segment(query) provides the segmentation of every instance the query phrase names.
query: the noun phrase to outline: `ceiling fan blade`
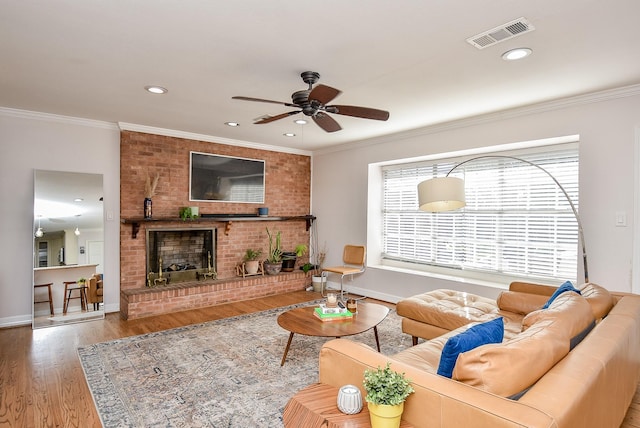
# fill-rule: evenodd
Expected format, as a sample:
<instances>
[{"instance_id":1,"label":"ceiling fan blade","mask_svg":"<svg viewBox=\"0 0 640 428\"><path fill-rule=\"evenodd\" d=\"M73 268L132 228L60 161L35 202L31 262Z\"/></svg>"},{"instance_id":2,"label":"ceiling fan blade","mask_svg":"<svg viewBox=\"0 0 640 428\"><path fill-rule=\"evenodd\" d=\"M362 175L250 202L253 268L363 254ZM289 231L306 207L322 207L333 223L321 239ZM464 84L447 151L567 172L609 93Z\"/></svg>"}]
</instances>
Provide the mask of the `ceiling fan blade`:
<instances>
[{"instance_id":1,"label":"ceiling fan blade","mask_svg":"<svg viewBox=\"0 0 640 428\"><path fill-rule=\"evenodd\" d=\"M333 113L350 116L369 119L379 120L384 121L388 120L389 116L389 112L381 110L370 108L355 106L335 105L325 107Z\"/></svg>"},{"instance_id":2,"label":"ceiling fan blade","mask_svg":"<svg viewBox=\"0 0 640 428\"><path fill-rule=\"evenodd\" d=\"M316 100L324 105L332 100L339 95L341 91L337 89L324 85L320 84L313 88L308 97L309 101Z\"/></svg>"},{"instance_id":3,"label":"ceiling fan blade","mask_svg":"<svg viewBox=\"0 0 640 428\"><path fill-rule=\"evenodd\" d=\"M256 98L240 96L233 96L232 99L260 102L271 103L287 106L292 107L299 107L294 104L278 101Z\"/></svg>"},{"instance_id":4,"label":"ceiling fan blade","mask_svg":"<svg viewBox=\"0 0 640 428\"><path fill-rule=\"evenodd\" d=\"M334 132L338 131L342 129L340 125L332 118L328 115L322 112L318 112L312 117L316 124L320 127L327 132Z\"/></svg>"},{"instance_id":5,"label":"ceiling fan blade","mask_svg":"<svg viewBox=\"0 0 640 428\"><path fill-rule=\"evenodd\" d=\"M297 110L299 111L293 111L265 118L260 120L256 122L253 123L255 124L264 124L272 122L277 120L282 119L301 112L301 111Z\"/></svg>"}]
</instances>

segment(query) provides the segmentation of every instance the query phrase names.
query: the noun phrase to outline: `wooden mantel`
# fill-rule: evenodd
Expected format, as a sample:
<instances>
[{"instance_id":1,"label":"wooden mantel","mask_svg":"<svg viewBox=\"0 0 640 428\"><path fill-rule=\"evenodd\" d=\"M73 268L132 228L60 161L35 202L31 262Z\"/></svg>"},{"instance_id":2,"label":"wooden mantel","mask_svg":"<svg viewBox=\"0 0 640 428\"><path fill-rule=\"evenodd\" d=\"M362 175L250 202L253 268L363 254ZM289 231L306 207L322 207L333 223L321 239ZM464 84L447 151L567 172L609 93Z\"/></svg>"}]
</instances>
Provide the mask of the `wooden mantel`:
<instances>
[{"instance_id":1,"label":"wooden mantel","mask_svg":"<svg viewBox=\"0 0 640 428\"><path fill-rule=\"evenodd\" d=\"M234 221L289 221L302 220L306 222L306 230L308 231L316 217L312 215L296 216L271 216L265 217L246 214L237 215L223 214L205 214L200 217L193 219L183 220L186 222L194 223L226 222L225 230L225 234L228 234ZM183 221L178 217L161 217L159 218L125 218L121 219L122 224L132 224L132 238L136 239L141 223L157 223Z\"/></svg>"}]
</instances>

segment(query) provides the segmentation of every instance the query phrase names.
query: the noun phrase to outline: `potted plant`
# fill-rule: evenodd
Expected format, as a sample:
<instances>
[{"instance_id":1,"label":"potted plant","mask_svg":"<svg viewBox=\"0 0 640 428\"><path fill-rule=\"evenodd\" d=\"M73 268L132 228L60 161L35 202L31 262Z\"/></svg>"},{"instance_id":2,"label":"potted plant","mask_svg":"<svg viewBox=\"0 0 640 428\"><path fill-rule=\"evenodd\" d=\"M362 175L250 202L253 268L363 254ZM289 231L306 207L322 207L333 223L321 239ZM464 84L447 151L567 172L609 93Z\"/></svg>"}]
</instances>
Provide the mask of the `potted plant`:
<instances>
[{"instance_id":1,"label":"potted plant","mask_svg":"<svg viewBox=\"0 0 640 428\"><path fill-rule=\"evenodd\" d=\"M282 267L282 271L289 272L293 272L297 258L303 256L307 250L307 246L304 244L300 244L296 246L294 251L290 252L282 252L282 259L283 262Z\"/></svg>"},{"instance_id":2,"label":"potted plant","mask_svg":"<svg viewBox=\"0 0 640 428\"><path fill-rule=\"evenodd\" d=\"M198 218L198 214L194 213L193 211L193 207L181 207L179 213L180 218L184 221L188 219L194 219Z\"/></svg>"},{"instance_id":3,"label":"potted plant","mask_svg":"<svg viewBox=\"0 0 640 428\"><path fill-rule=\"evenodd\" d=\"M316 263L313 267L314 272L312 276L312 281L313 291L322 293L326 286L327 278L322 272L322 266L326 257L326 248L322 248L324 249L320 251L316 254Z\"/></svg>"},{"instance_id":4,"label":"potted plant","mask_svg":"<svg viewBox=\"0 0 640 428\"><path fill-rule=\"evenodd\" d=\"M281 271L282 265L281 235L280 231L274 232L276 233L271 233L267 227L266 230L269 241L269 248L266 261L264 263L264 267L267 274L277 274Z\"/></svg>"},{"instance_id":5,"label":"potted plant","mask_svg":"<svg viewBox=\"0 0 640 428\"><path fill-rule=\"evenodd\" d=\"M391 369L388 361L384 369L379 367L377 369L365 370L363 383L366 394L365 400L367 401L369 410L372 428L399 428L401 416L404 408L404 403L407 398L414 390L404 373L401 374Z\"/></svg>"},{"instance_id":6,"label":"potted plant","mask_svg":"<svg viewBox=\"0 0 640 428\"><path fill-rule=\"evenodd\" d=\"M259 257L263 254L261 249L256 250L252 249L247 249L244 256L245 267L246 273L252 275L257 273L259 269Z\"/></svg>"}]
</instances>

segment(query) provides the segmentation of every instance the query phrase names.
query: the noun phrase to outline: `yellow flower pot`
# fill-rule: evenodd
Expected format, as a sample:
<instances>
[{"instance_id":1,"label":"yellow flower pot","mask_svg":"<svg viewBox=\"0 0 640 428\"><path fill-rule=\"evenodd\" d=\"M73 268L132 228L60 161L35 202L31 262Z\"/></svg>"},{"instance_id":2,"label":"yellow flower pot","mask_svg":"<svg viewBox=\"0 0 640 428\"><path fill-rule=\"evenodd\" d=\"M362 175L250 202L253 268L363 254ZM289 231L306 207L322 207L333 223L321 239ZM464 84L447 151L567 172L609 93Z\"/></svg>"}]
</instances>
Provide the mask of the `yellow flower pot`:
<instances>
[{"instance_id":1,"label":"yellow flower pot","mask_svg":"<svg viewBox=\"0 0 640 428\"><path fill-rule=\"evenodd\" d=\"M402 415L404 407L404 403L397 405L379 405L368 403L368 407L372 428L398 428L400 425Z\"/></svg>"}]
</instances>

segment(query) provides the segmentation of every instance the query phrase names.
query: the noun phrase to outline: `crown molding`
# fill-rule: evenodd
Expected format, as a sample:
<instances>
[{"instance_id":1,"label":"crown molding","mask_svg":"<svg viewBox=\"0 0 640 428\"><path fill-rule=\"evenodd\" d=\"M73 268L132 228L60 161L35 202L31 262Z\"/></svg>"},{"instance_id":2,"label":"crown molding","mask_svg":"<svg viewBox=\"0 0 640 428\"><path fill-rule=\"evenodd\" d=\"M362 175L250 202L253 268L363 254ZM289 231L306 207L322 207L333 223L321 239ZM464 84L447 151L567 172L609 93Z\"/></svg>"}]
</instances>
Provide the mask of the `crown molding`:
<instances>
[{"instance_id":1,"label":"crown molding","mask_svg":"<svg viewBox=\"0 0 640 428\"><path fill-rule=\"evenodd\" d=\"M0 116L10 117L22 119L35 120L58 123L73 125L112 130L118 130L116 123L102 121L55 114L10 108L4 107L0 107Z\"/></svg>"},{"instance_id":2,"label":"crown molding","mask_svg":"<svg viewBox=\"0 0 640 428\"><path fill-rule=\"evenodd\" d=\"M452 121L444 122L415 129L347 143L313 151L314 154L325 154L388 143L390 141L397 141L473 126L535 114L553 111L566 108L573 107L640 95L640 84L634 85L552 100L520 107L511 108Z\"/></svg>"},{"instance_id":3,"label":"crown molding","mask_svg":"<svg viewBox=\"0 0 640 428\"><path fill-rule=\"evenodd\" d=\"M119 130L138 132L165 136L220 144L250 148L262 150L309 156L312 156L312 151L295 149L256 143L247 141L230 139L208 135L175 130L148 126L122 122L118 122Z\"/></svg>"}]
</instances>

